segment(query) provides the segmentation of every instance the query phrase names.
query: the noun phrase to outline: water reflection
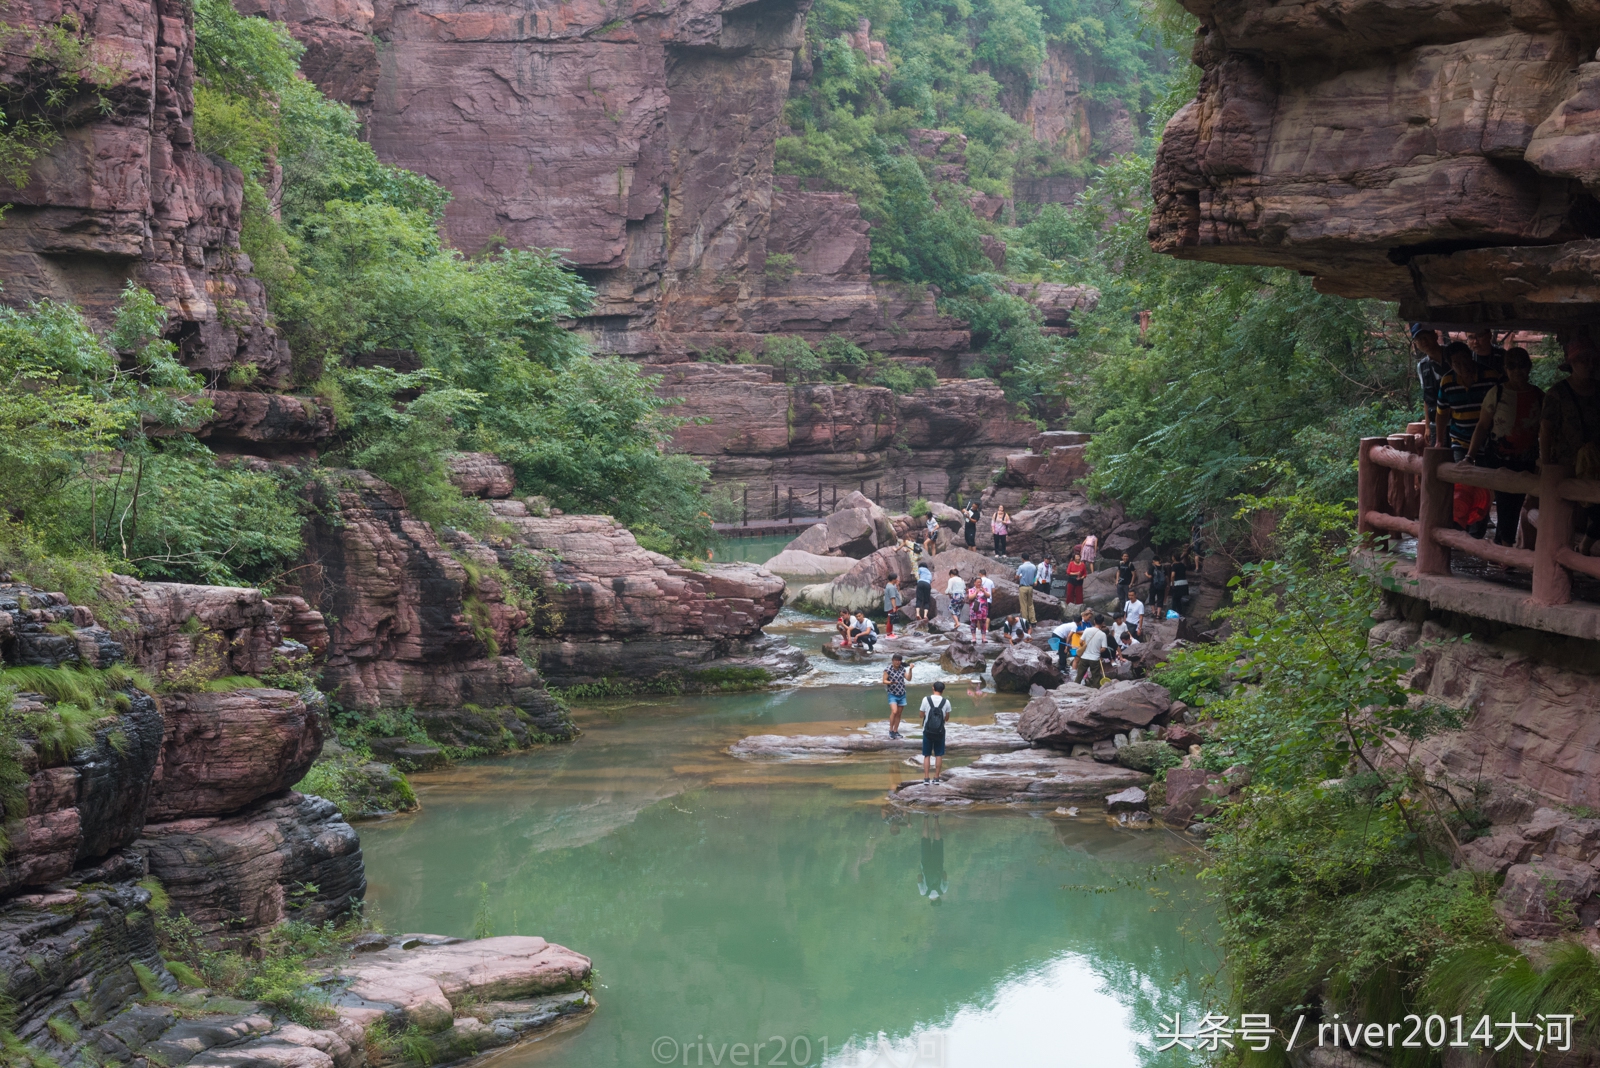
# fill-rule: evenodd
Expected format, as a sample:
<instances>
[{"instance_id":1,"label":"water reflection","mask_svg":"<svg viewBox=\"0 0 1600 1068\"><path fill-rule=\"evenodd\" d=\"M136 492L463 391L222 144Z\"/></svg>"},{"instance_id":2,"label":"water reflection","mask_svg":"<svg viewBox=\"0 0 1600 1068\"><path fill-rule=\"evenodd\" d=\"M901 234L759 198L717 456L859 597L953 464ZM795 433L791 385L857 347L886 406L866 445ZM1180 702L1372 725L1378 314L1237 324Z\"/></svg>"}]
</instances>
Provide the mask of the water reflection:
<instances>
[{"instance_id":1,"label":"water reflection","mask_svg":"<svg viewBox=\"0 0 1600 1068\"><path fill-rule=\"evenodd\" d=\"M1179 931L1183 921L1203 931L1209 920L1166 907L1143 888L1142 873L1173 855L1160 834L1119 831L1099 823L1017 813L909 815L882 804L885 786L901 772L893 757L832 765L754 764L725 757L719 749L752 727L857 714L879 719L878 694L835 690L674 702L670 707L637 702L583 714L586 735L573 745L418 778L423 813L363 829L372 902L391 929L468 935L486 883L485 919L497 933L541 934L594 957L601 1008L584 1028L497 1056L496 1067L649 1065L657 1038L694 1046L721 1045L807 1038L807 1065L861 1066L887 1051L899 1065L913 1064L923 1041L942 1041L946 1066L1138 1064L1161 1015L1198 1005L1194 977L1213 967L1211 955ZM1164 888L1182 897L1190 884L1169 878Z\"/></svg>"}]
</instances>

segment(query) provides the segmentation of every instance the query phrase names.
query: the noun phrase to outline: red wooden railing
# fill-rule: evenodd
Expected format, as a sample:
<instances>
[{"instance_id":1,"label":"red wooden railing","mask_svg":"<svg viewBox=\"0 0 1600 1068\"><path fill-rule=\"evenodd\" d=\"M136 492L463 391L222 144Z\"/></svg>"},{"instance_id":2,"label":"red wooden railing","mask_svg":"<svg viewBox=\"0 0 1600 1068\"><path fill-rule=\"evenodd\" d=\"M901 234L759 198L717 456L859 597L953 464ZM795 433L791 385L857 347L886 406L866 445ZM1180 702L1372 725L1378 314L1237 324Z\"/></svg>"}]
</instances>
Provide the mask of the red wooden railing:
<instances>
[{"instance_id":1,"label":"red wooden railing","mask_svg":"<svg viewBox=\"0 0 1600 1068\"><path fill-rule=\"evenodd\" d=\"M1358 463L1358 532L1372 537L1405 534L1417 540L1417 574L1449 575L1452 552L1461 552L1507 567L1529 570L1533 575L1533 600L1543 606L1571 602L1571 571L1600 579L1600 558L1584 556L1572 551L1573 503L1600 504L1600 481L1572 479L1568 468L1543 464L1537 474L1452 463L1450 449L1423 445L1422 424L1410 424L1404 434L1361 439ZM1534 529L1533 548L1513 548L1473 537L1452 526L1453 491L1457 484L1537 497L1539 505L1524 516L1524 541Z\"/></svg>"}]
</instances>

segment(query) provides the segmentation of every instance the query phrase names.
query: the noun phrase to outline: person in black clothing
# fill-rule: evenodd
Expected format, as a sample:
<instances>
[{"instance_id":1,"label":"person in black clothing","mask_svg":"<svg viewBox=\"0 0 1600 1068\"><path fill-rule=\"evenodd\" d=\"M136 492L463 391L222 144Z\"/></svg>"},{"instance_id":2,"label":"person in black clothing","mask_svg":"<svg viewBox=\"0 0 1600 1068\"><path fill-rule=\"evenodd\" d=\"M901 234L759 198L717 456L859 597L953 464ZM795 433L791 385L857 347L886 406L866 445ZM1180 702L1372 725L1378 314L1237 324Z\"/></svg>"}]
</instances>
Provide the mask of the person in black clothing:
<instances>
[{"instance_id":1,"label":"person in black clothing","mask_svg":"<svg viewBox=\"0 0 1600 1068\"><path fill-rule=\"evenodd\" d=\"M1129 553L1123 552L1120 561L1116 566L1117 592L1117 603L1119 607L1127 602L1130 589L1137 576L1137 567L1132 561Z\"/></svg>"},{"instance_id":2,"label":"person in black clothing","mask_svg":"<svg viewBox=\"0 0 1600 1068\"><path fill-rule=\"evenodd\" d=\"M976 501L969 501L963 512L964 522L964 541L967 549L974 549L976 544L978 522L982 513Z\"/></svg>"},{"instance_id":3,"label":"person in black clothing","mask_svg":"<svg viewBox=\"0 0 1600 1068\"><path fill-rule=\"evenodd\" d=\"M1167 568L1158 557L1154 557L1146 574L1150 584L1148 608L1158 620L1164 618L1169 578Z\"/></svg>"},{"instance_id":4,"label":"person in black clothing","mask_svg":"<svg viewBox=\"0 0 1600 1068\"><path fill-rule=\"evenodd\" d=\"M1171 580L1170 584L1172 608L1182 618L1186 613L1189 591L1187 554L1181 550L1173 559L1170 570Z\"/></svg>"}]
</instances>

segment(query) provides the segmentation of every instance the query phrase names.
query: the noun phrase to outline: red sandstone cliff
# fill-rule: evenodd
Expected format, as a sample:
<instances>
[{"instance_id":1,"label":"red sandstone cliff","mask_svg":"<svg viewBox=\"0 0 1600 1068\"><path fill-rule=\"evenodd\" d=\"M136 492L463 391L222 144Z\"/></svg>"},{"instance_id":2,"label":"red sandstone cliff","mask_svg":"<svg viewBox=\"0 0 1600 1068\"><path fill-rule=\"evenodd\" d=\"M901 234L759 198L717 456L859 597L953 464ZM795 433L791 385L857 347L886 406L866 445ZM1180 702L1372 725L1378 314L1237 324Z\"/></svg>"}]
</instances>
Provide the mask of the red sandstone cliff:
<instances>
[{"instance_id":1,"label":"red sandstone cliff","mask_svg":"<svg viewBox=\"0 0 1600 1068\"><path fill-rule=\"evenodd\" d=\"M215 379L236 365L255 364L262 386L282 385L290 369L288 348L265 323L265 292L238 246L243 178L235 168L202 155L193 147L193 27L186 5L175 0L139 0L121 5L84 0L21 0L6 7L5 22L28 30L76 17L97 63L111 72L101 89L112 108L104 114L90 101L76 108L60 143L34 164L29 184L0 198L12 203L0 228L0 273L7 302L47 297L81 304L91 316L105 320L129 278L150 290L171 314L169 336L179 342L183 362ZM0 56L0 81L35 77L24 48Z\"/></svg>"},{"instance_id":2,"label":"red sandstone cliff","mask_svg":"<svg viewBox=\"0 0 1600 1068\"><path fill-rule=\"evenodd\" d=\"M1171 119L1152 182L1156 202L1149 236L1156 249L1186 258L1277 265L1314 273L1323 291L1398 301L1409 318L1551 325L1592 318L1600 296L1592 266L1600 255L1600 153L1595 152L1600 129L1600 64L1592 61L1600 20L1595 8L1534 0L1410 5L1382 0L1328 0L1278 5L1252 0L1185 0L1201 22L1193 57L1205 70L1198 97Z\"/></svg>"}]
</instances>

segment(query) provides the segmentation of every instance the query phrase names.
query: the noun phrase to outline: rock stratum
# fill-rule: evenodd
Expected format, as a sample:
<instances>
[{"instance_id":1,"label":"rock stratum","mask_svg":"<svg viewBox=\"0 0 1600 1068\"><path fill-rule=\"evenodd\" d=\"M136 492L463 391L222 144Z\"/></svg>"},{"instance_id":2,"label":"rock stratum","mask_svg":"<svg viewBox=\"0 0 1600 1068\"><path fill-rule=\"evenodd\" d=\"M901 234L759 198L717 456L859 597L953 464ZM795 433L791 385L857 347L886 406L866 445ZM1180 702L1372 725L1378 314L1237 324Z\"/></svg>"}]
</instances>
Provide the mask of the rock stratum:
<instances>
[{"instance_id":1,"label":"rock stratum","mask_svg":"<svg viewBox=\"0 0 1600 1068\"><path fill-rule=\"evenodd\" d=\"M1344 0L1273 4L1257 0L1185 0L1200 22L1192 56L1204 71L1197 99L1178 112L1167 126L1153 180L1152 246L1174 256L1228 263L1261 263L1312 273L1324 292L1397 301L1406 317L1428 321L1553 327L1595 319L1600 301L1594 266L1600 255L1600 62L1595 62L1600 10L1538 0L1499 0L1485 4Z\"/></svg>"}]
</instances>

